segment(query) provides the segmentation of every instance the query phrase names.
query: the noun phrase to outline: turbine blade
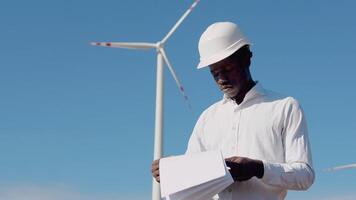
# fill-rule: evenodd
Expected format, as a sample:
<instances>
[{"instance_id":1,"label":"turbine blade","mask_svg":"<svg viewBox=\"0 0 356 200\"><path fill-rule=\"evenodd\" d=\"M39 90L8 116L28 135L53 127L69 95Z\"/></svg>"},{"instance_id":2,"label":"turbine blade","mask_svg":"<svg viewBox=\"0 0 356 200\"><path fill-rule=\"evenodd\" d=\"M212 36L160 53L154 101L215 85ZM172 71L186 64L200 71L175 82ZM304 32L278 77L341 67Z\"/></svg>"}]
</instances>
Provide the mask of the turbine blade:
<instances>
[{"instance_id":1,"label":"turbine blade","mask_svg":"<svg viewBox=\"0 0 356 200\"><path fill-rule=\"evenodd\" d=\"M103 46L117 48L135 49L150 49L155 48L158 46L154 43L150 43L136 42L91 42L91 45L98 46Z\"/></svg>"},{"instance_id":2,"label":"turbine blade","mask_svg":"<svg viewBox=\"0 0 356 200\"><path fill-rule=\"evenodd\" d=\"M179 89L185 100L188 105L189 109L191 109L191 106L189 102L188 97L185 93L183 85L181 84L171 64L169 61L167 56L163 48L159 48L159 54L160 52L162 56L170 71Z\"/></svg>"},{"instance_id":3,"label":"turbine blade","mask_svg":"<svg viewBox=\"0 0 356 200\"><path fill-rule=\"evenodd\" d=\"M186 17L191 13L194 8L199 2L201 0L195 0L193 4L190 7L182 16L171 29L168 33L164 38L162 41L163 45L169 38L176 30Z\"/></svg>"},{"instance_id":4,"label":"turbine blade","mask_svg":"<svg viewBox=\"0 0 356 200\"><path fill-rule=\"evenodd\" d=\"M324 170L327 171L334 171L348 169L356 168L356 163L354 164L344 165L331 168Z\"/></svg>"}]
</instances>

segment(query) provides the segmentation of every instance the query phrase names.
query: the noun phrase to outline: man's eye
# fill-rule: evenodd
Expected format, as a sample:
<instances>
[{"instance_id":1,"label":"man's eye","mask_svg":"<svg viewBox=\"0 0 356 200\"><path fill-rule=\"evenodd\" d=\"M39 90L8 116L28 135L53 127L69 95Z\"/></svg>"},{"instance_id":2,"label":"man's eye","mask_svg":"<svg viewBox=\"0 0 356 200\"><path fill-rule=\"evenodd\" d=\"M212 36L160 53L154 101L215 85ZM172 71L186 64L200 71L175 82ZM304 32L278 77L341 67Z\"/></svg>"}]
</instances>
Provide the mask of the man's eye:
<instances>
[{"instance_id":1,"label":"man's eye","mask_svg":"<svg viewBox=\"0 0 356 200\"><path fill-rule=\"evenodd\" d=\"M234 68L232 67L229 67L225 68L225 71L229 71L228 72L232 70Z\"/></svg>"}]
</instances>

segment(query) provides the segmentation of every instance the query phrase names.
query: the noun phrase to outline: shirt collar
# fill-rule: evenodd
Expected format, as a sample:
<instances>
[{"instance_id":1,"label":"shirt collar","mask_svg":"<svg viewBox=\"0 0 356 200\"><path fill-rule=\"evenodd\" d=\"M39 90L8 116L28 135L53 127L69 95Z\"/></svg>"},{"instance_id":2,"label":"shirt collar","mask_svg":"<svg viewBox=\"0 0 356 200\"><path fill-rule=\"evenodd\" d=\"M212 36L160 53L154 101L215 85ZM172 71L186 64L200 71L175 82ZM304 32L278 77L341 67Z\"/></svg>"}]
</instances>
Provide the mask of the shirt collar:
<instances>
[{"instance_id":1,"label":"shirt collar","mask_svg":"<svg viewBox=\"0 0 356 200\"><path fill-rule=\"evenodd\" d=\"M243 102L241 103L243 103L252 99L258 96L261 96L265 94L264 88L263 88L262 84L261 84L257 81L256 80L256 85L249 90L245 96ZM234 101L232 99L228 97L224 94L222 103L224 104L230 101Z\"/></svg>"}]
</instances>

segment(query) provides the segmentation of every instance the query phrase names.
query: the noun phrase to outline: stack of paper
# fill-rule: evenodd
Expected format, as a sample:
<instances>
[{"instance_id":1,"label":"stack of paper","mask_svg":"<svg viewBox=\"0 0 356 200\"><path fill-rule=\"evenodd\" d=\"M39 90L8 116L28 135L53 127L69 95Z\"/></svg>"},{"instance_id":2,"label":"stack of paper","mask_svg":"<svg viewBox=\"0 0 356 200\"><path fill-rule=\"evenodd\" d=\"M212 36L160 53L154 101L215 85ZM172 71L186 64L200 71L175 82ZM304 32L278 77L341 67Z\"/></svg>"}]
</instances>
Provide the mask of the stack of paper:
<instances>
[{"instance_id":1,"label":"stack of paper","mask_svg":"<svg viewBox=\"0 0 356 200\"><path fill-rule=\"evenodd\" d=\"M177 156L164 158L160 160L160 174L161 196L167 200L205 200L211 198L216 194L220 192L233 183L233 179L228 171L224 160L220 152L216 151L210 151L194 154Z\"/></svg>"}]
</instances>

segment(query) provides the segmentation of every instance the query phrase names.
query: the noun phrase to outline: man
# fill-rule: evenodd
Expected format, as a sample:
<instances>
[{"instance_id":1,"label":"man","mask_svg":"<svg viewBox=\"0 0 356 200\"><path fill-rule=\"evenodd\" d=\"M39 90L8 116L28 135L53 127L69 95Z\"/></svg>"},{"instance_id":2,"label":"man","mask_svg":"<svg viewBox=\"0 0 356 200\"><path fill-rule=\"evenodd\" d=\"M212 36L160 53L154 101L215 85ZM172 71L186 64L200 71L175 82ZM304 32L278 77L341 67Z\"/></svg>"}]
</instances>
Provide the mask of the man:
<instances>
[{"instance_id":1,"label":"man","mask_svg":"<svg viewBox=\"0 0 356 200\"><path fill-rule=\"evenodd\" d=\"M285 199L288 189L297 190L307 190L314 181L314 175L306 122L302 109L294 98L285 96L263 89L261 84L253 80L250 71L252 53L249 48L250 43L236 24L229 22L219 22L211 25L202 35L199 42L200 63L198 69L208 66L213 77L219 88L224 94L223 99L210 106L199 117L189 141L187 153L193 153L211 150L220 150L226 159L226 163L235 182L218 195L220 200L257 200L261 199L274 200ZM152 174L159 182L159 159L152 163Z\"/></svg>"}]
</instances>

